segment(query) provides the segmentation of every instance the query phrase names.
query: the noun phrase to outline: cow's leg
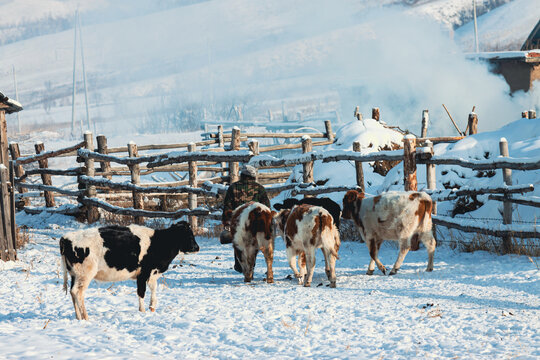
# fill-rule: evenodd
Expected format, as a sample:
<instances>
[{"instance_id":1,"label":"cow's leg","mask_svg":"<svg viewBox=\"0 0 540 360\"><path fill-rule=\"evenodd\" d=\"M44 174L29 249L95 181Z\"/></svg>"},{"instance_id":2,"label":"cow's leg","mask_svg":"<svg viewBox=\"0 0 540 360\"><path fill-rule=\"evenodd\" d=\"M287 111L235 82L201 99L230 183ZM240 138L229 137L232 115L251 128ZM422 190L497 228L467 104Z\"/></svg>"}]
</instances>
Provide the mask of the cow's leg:
<instances>
[{"instance_id":1,"label":"cow's leg","mask_svg":"<svg viewBox=\"0 0 540 360\"><path fill-rule=\"evenodd\" d=\"M149 278L149 275L141 272L138 276L137 279L137 292L139 304L139 311L141 312L145 312L144 302L144 298L146 290L146 283Z\"/></svg>"},{"instance_id":2,"label":"cow's leg","mask_svg":"<svg viewBox=\"0 0 540 360\"><path fill-rule=\"evenodd\" d=\"M399 242L399 251L397 259L389 275L394 275L397 273L401 266L407 253L409 252L410 248L409 244L411 239L403 240L405 239L400 239Z\"/></svg>"},{"instance_id":3,"label":"cow's leg","mask_svg":"<svg viewBox=\"0 0 540 360\"><path fill-rule=\"evenodd\" d=\"M378 258L378 253L383 240L373 237L367 242L371 258L372 259L369 265L367 273L368 275L372 275L374 270L373 263L374 262L382 273L386 276L386 269L383 264L382 264Z\"/></svg>"},{"instance_id":4,"label":"cow's leg","mask_svg":"<svg viewBox=\"0 0 540 360\"><path fill-rule=\"evenodd\" d=\"M434 254L436 246L436 240L434 239L432 231L431 230L419 235L420 239L426 248L428 253L428 264L426 269L427 273L433 271L434 263Z\"/></svg>"},{"instance_id":5,"label":"cow's leg","mask_svg":"<svg viewBox=\"0 0 540 360\"><path fill-rule=\"evenodd\" d=\"M77 287L75 287L76 281L77 283L76 277L72 275L71 277L71 281L70 294L72 298L72 301L74 306L76 318L78 320L82 320L82 318L77 295Z\"/></svg>"},{"instance_id":6,"label":"cow's leg","mask_svg":"<svg viewBox=\"0 0 540 360\"><path fill-rule=\"evenodd\" d=\"M79 320L81 319L88 320L88 315L85 306L84 299L84 295L85 291L88 287L93 277L94 276L87 276L83 276L77 277L77 280L73 290L75 290L76 301L80 312L79 316L80 316ZM73 292L72 295L73 297Z\"/></svg>"},{"instance_id":7,"label":"cow's leg","mask_svg":"<svg viewBox=\"0 0 540 360\"><path fill-rule=\"evenodd\" d=\"M266 279L267 283L272 283L274 282L273 275L273 255L274 251L272 242L267 247L263 249L263 252L265 259L267 267L267 274Z\"/></svg>"},{"instance_id":8,"label":"cow's leg","mask_svg":"<svg viewBox=\"0 0 540 360\"><path fill-rule=\"evenodd\" d=\"M335 267L336 259L335 257L330 250L325 250L323 247L323 252L325 259L325 270L327 277L330 282L330 287L335 289L336 285L336 278Z\"/></svg>"},{"instance_id":9,"label":"cow's leg","mask_svg":"<svg viewBox=\"0 0 540 360\"><path fill-rule=\"evenodd\" d=\"M150 276L147 283L149 288L151 292L151 296L150 305L149 307L151 312L155 312L156 307L157 303L157 297L156 293L157 287L157 281L161 275L162 274L158 273Z\"/></svg>"},{"instance_id":10,"label":"cow's leg","mask_svg":"<svg viewBox=\"0 0 540 360\"><path fill-rule=\"evenodd\" d=\"M312 247L306 251L305 252L307 269L307 273L305 277L304 283L304 287L309 287L311 284L314 272L315 262L315 248Z\"/></svg>"},{"instance_id":11,"label":"cow's leg","mask_svg":"<svg viewBox=\"0 0 540 360\"><path fill-rule=\"evenodd\" d=\"M244 250L245 256L246 254L245 259L243 267L244 267L244 282L251 282L253 278L253 274L255 265L255 261L257 254L258 250L256 247L255 249L248 253L248 249Z\"/></svg>"},{"instance_id":12,"label":"cow's leg","mask_svg":"<svg viewBox=\"0 0 540 360\"><path fill-rule=\"evenodd\" d=\"M301 275L297 268L297 264L296 266L297 260L296 255L296 251L290 247L287 247L286 250L287 257L289 265L293 272L295 277L296 278L300 279Z\"/></svg>"}]
</instances>

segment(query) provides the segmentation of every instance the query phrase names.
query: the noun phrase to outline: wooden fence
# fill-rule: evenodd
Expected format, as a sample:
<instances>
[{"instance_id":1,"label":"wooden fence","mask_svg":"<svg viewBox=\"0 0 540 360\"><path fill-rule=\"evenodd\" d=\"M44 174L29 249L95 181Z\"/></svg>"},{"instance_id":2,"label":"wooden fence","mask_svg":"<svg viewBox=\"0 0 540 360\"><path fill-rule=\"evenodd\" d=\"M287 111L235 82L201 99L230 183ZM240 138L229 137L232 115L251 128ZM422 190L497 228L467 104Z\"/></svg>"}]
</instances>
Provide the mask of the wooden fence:
<instances>
[{"instance_id":1,"label":"wooden fence","mask_svg":"<svg viewBox=\"0 0 540 360\"><path fill-rule=\"evenodd\" d=\"M213 206L217 198L226 192L227 186L223 184L235 181L239 178L239 163L248 163L260 169L260 178L271 196L286 191L306 196L364 188L362 166L363 162L384 161L403 161L405 190L417 190L416 170L418 165L425 165L427 170L427 190L436 201L450 200L465 195L492 194L490 199L501 200L506 204L517 203L540 207L540 201L534 198L512 197L512 194L534 191L532 185L512 186L508 172L512 170L540 170L540 159L513 159L500 146L502 157L492 160L473 161L447 157L433 156L433 142L456 141L462 138L426 138L424 130L420 139L411 135L405 136L403 149L366 154L359 153L360 143L353 144L353 151L334 150L321 152L313 149L317 146L332 144L335 136L328 120L325 134L242 133L235 127L230 134L225 134L220 126L215 134L208 134L209 140L193 143L138 146L131 142L127 147L108 149L105 136L97 136L98 147L94 149L92 133L86 133L84 141L68 148L45 152L43 146L36 146L36 155L20 156L17 144L11 144L10 150L14 162L15 183L20 193L19 205L31 213L46 211L83 215L90 222L96 221L99 215L98 208L116 214L133 216L136 222L142 222L145 217L177 218L188 215L193 226L197 227L197 217L221 218L221 212ZM435 165L457 165L477 170L500 169L505 173L505 186L491 187L480 189L436 190ZM434 215L434 224L503 237L504 249L509 249L509 237L527 237L540 238L537 225L525 226L512 225L511 206L505 205L504 226L480 226L444 216ZM355 161L357 186L318 186L313 183L313 163L316 159L324 162ZM157 210L150 210L142 198L156 197L166 200L169 195L188 200L188 208L171 211L166 205ZM74 155L84 165L67 169L49 169L47 159ZM177 181L168 183L141 183L141 176L156 172L167 172L177 177ZM51 185L50 176L69 176L77 178L78 189L65 189ZM28 200L33 198L24 192L28 190L44 191L46 209L29 207ZM301 143L264 146L259 146L258 138L301 138ZM303 183L282 183L291 173L286 169L299 164L303 165ZM55 207L54 196L66 196L76 198L79 205ZM131 198L131 207L112 205L109 200L117 195L127 199ZM188 150L140 155L138 151L172 149L186 148ZM301 153L291 153L277 157L265 153L302 148ZM28 177L41 176L42 184L27 183ZM21 165L37 162L40 168L24 170ZM113 181L112 176L130 176L130 181ZM197 175L202 171L213 173L213 177L201 178ZM110 154L127 152L128 156L115 156Z\"/></svg>"}]
</instances>

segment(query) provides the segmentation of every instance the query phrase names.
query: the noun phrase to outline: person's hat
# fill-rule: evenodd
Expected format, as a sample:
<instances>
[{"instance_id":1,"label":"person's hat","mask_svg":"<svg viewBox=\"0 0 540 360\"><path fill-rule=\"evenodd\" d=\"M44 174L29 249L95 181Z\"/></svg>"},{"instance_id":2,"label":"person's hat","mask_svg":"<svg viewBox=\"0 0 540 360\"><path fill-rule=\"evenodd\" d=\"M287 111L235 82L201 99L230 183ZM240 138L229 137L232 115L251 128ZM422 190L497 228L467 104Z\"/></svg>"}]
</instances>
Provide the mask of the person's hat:
<instances>
[{"instance_id":1,"label":"person's hat","mask_svg":"<svg viewBox=\"0 0 540 360\"><path fill-rule=\"evenodd\" d=\"M253 178L256 178L257 174L257 172L256 168L250 165L247 165L243 166L240 172L241 175L244 175L249 176Z\"/></svg>"}]
</instances>

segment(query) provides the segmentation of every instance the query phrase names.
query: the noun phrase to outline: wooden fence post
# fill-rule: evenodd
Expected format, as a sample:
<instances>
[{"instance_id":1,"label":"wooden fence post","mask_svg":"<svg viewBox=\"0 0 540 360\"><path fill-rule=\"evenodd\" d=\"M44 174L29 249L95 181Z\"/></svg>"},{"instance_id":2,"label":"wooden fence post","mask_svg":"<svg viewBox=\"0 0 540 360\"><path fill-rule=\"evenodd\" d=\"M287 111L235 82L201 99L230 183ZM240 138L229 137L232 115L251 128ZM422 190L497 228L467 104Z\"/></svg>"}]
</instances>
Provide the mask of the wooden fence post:
<instances>
[{"instance_id":1,"label":"wooden fence post","mask_svg":"<svg viewBox=\"0 0 540 360\"><path fill-rule=\"evenodd\" d=\"M11 155L11 157L13 161L17 160L20 156L20 151L18 143L11 143L9 144L9 148ZM25 173L23 168L22 165L18 165L14 167L15 175L16 177L20 179L24 174ZM22 197L22 202L23 206L27 206L31 203L29 198L26 198ZM26 193L27 189L18 186L17 191L21 194ZM24 183L24 179L20 181Z\"/></svg>"},{"instance_id":2,"label":"wooden fence post","mask_svg":"<svg viewBox=\"0 0 540 360\"><path fill-rule=\"evenodd\" d=\"M304 163L303 164L303 183L308 184L309 184L313 183L314 179L313 174L313 161L309 161ZM308 153L312 151L312 140L310 136L306 135L302 137L302 153ZM304 195L305 199L307 197L313 197L308 195Z\"/></svg>"},{"instance_id":3,"label":"wooden fence post","mask_svg":"<svg viewBox=\"0 0 540 360\"><path fill-rule=\"evenodd\" d=\"M256 156L260 154L259 146L259 142L256 140L250 140L248 144L249 151L250 150L253 154L253 156Z\"/></svg>"},{"instance_id":4,"label":"wooden fence post","mask_svg":"<svg viewBox=\"0 0 540 360\"><path fill-rule=\"evenodd\" d=\"M53 193L49 191L44 191L44 195L46 207L55 207L55 202ZM51 174L41 174L42 181L44 185L52 185ZM35 143L35 148L36 154L42 154L45 150L44 143L40 142ZM44 169L48 168L48 159L38 160L39 168Z\"/></svg>"},{"instance_id":5,"label":"wooden fence post","mask_svg":"<svg viewBox=\"0 0 540 360\"><path fill-rule=\"evenodd\" d=\"M11 208L10 195L8 186L9 178L8 170L6 166L0 163L0 224L0 243L1 259L4 261L16 260L16 252L14 247L15 241L12 235L12 221L15 221L11 217Z\"/></svg>"},{"instance_id":6,"label":"wooden fence post","mask_svg":"<svg viewBox=\"0 0 540 360\"><path fill-rule=\"evenodd\" d=\"M362 192L365 192L365 188L363 170L363 163L360 161L355 161L356 176L356 180L357 184L361 189ZM361 150L361 146L360 142L356 141L354 142L353 143L353 151L358 152L362 151Z\"/></svg>"},{"instance_id":7,"label":"wooden fence post","mask_svg":"<svg viewBox=\"0 0 540 360\"><path fill-rule=\"evenodd\" d=\"M131 183L135 185L140 185L140 168L139 164L135 164L131 165L128 165L131 175ZM133 201L133 205L135 209L143 209L143 198L142 194L136 191L132 192ZM128 150L128 154L130 158L138 157L138 149L136 144L132 141L130 141L127 146ZM143 224L145 219L141 216L135 216L134 219L136 224Z\"/></svg>"},{"instance_id":8,"label":"wooden fence post","mask_svg":"<svg viewBox=\"0 0 540 360\"><path fill-rule=\"evenodd\" d=\"M422 121L421 136L422 138L426 138L427 136L427 131L429 123L429 113L427 109L422 111Z\"/></svg>"},{"instance_id":9,"label":"wooden fence post","mask_svg":"<svg viewBox=\"0 0 540 360\"><path fill-rule=\"evenodd\" d=\"M235 126L232 130L231 144L230 149L232 151L239 150L240 148L240 128L239 128ZM231 184L239 180L239 163L237 162L230 162L229 165L229 170L230 182Z\"/></svg>"},{"instance_id":10,"label":"wooden fence post","mask_svg":"<svg viewBox=\"0 0 540 360\"><path fill-rule=\"evenodd\" d=\"M528 118L531 119L536 119L536 111L534 110L529 110L528 113Z\"/></svg>"},{"instance_id":11,"label":"wooden fence post","mask_svg":"<svg viewBox=\"0 0 540 360\"><path fill-rule=\"evenodd\" d=\"M2 164L7 167L8 165L9 158L8 157L8 146L7 129L7 125L5 117L5 109L1 108L0 109L0 164Z\"/></svg>"},{"instance_id":12,"label":"wooden fence post","mask_svg":"<svg viewBox=\"0 0 540 360\"><path fill-rule=\"evenodd\" d=\"M194 188L196 188L198 184L197 179L197 161L188 161L189 173L189 185ZM188 205L190 210L194 210L197 206L197 194L190 193L188 196ZM190 216L189 218L192 230L196 231L198 223L197 220L199 219L195 216ZM188 152L192 152L196 151L196 144L191 142L188 146Z\"/></svg>"},{"instance_id":13,"label":"wooden fence post","mask_svg":"<svg viewBox=\"0 0 540 360\"><path fill-rule=\"evenodd\" d=\"M477 114L473 112L471 112L468 117L468 123L467 127L469 130L469 134L467 135L472 135L477 134L478 120Z\"/></svg>"},{"instance_id":14,"label":"wooden fence post","mask_svg":"<svg viewBox=\"0 0 540 360\"><path fill-rule=\"evenodd\" d=\"M380 109L377 107L373 108L372 109L372 119L377 120L375 121L380 121Z\"/></svg>"},{"instance_id":15,"label":"wooden fence post","mask_svg":"<svg viewBox=\"0 0 540 360\"><path fill-rule=\"evenodd\" d=\"M523 118L527 118L527 119L529 118L529 114L527 110L523 111L522 110L521 117Z\"/></svg>"},{"instance_id":16,"label":"wooden fence post","mask_svg":"<svg viewBox=\"0 0 540 360\"><path fill-rule=\"evenodd\" d=\"M97 208L91 205L86 205L86 209L87 221L90 224L96 222L99 218L99 212ZM94 177L95 173L95 164L94 159L88 157L85 161L85 175L89 177ZM84 133L85 149L90 151L94 151L93 140L93 136L91 131L87 131ZM96 197L96 187L93 185L86 185L85 189L85 196L89 198Z\"/></svg>"},{"instance_id":17,"label":"wooden fence post","mask_svg":"<svg viewBox=\"0 0 540 360\"><path fill-rule=\"evenodd\" d=\"M503 201L503 224L512 224L512 203L508 201ZM509 157L508 141L504 138L501 138L499 143L500 153L501 157ZM503 243L503 253L509 253L512 249L512 241L510 235L506 235L502 237ZM504 183L508 186L512 185L512 169L503 168L502 170Z\"/></svg>"},{"instance_id":18,"label":"wooden fence post","mask_svg":"<svg viewBox=\"0 0 540 360\"><path fill-rule=\"evenodd\" d=\"M436 190L436 165L434 164L427 164L426 167L426 172L427 188L430 190ZM430 148L431 155L430 158L434 153L433 144L430 140L426 140L426 147ZM433 202L432 214L437 214L437 202Z\"/></svg>"},{"instance_id":19,"label":"wooden fence post","mask_svg":"<svg viewBox=\"0 0 540 360\"><path fill-rule=\"evenodd\" d=\"M404 185L405 191L417 191L416 161L416 136L409 134L404 137L404 159L403 163L404 177Z\"/></svg>"},{"instance_id":20,"label":"wooden fence post","mask_svg":"<svg viewBox=\"0 0 540 360\"><path fill-rule=\"evenodd\" d=\"M332 130L331 121L329 120L327 120L323 123L325 124L326 136L328 140L333 142L334 140L334 134Z\"/></svg>"},{"instance_id":21,"label":"wooden fence post","mask_svg":"<svg viewBox=\"0 0 540 360\"><path fill-rule=\"evenodd\" d=\"M358 119L356 120L362 121L363 119L362 113L360 111L360 107L358 106L357 105L354 112L354 116Z\"/></svg>"},{"instance_id":22,"label":"wooden fence post","mask_svg":"<svg viewBox=\"0 0 540 360\"><path fill-rule=\"evenodd\" d=\"M98 152L101 154L108 154L108 150L107 139L105 135L99 135L96 137L98 148ZM110 163L111 162L105 161L100 161L100 171L103 173L109 173L111 168ZM112 179L112 175L108 174L103 176L104 178L108 179Z\"/></svg>"}]
</instances>

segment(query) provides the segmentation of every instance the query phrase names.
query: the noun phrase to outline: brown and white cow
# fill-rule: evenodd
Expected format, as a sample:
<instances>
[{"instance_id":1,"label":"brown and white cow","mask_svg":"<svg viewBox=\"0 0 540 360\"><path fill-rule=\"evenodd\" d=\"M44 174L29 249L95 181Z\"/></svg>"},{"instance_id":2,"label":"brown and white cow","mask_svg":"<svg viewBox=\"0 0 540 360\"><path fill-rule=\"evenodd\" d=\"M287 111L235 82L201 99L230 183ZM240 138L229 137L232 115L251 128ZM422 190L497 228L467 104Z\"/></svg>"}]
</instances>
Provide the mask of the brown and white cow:
<instances>
[{"instance_id":1,"label":"brown and white cow","mask_svg":"<svg viewBox=\"0 0 540 360\"><path fill-rule=\"evenodd\" d=\"M430 196L422 192L389 192L372 197L365 197L365 193L360 193L354 190L349 190L344 197L342 218L353 219L370 252L371 260L366 274L373 275L375 262L382 272L386 275L386 269L378 258L378 252L383 240L393 240L399 242L399 255L389 275L395 275L401 266L406 255L411 247L411 243L415 244L420 240L425 246L428 253L428 263L426 271L433 271L433 260L436 243L432 233L432 222L431 213L433 204Z\"/></svg>"},{"instance_id":2,"label":"brown and white cow","mask_svg":"<svg viewBox=\"0 0 540 360\"><path fill-rule=\"evenodd\" d=\"M233 212L231 220L231 231L235 256L241 265L244 276L244 282L250 282L253 278L253 273L256 257L259 250L263 252L266 261L267 269L267 275L266 279L267 283L273 283L273 268L272 270L274 247L274 225L273 218L276 212L271 210L266 206L257 202L250 202L236 208Z\"/></svg>"},{"instance_id":3,"label":"brown and white cow","mask_svg":"<svg viewBox=\"0 0 540 360\"><path fill-rule=\"evenodd\" d=\"M325 271L330 283L330 287L336 287L335 263L338 258L338 252L340 245L340 240L339 233L331 215L327 210L321 207L305 204L295 206L291 209L284 209L276 216L280 230L283 232L289 264L295 275L299 280L299 284L309 287L312 281L315 263L315 250L320 247L325 257ZM299 259L300 273L296 268L296 256L300 255Z\"/></svg>"}]
</instances>

